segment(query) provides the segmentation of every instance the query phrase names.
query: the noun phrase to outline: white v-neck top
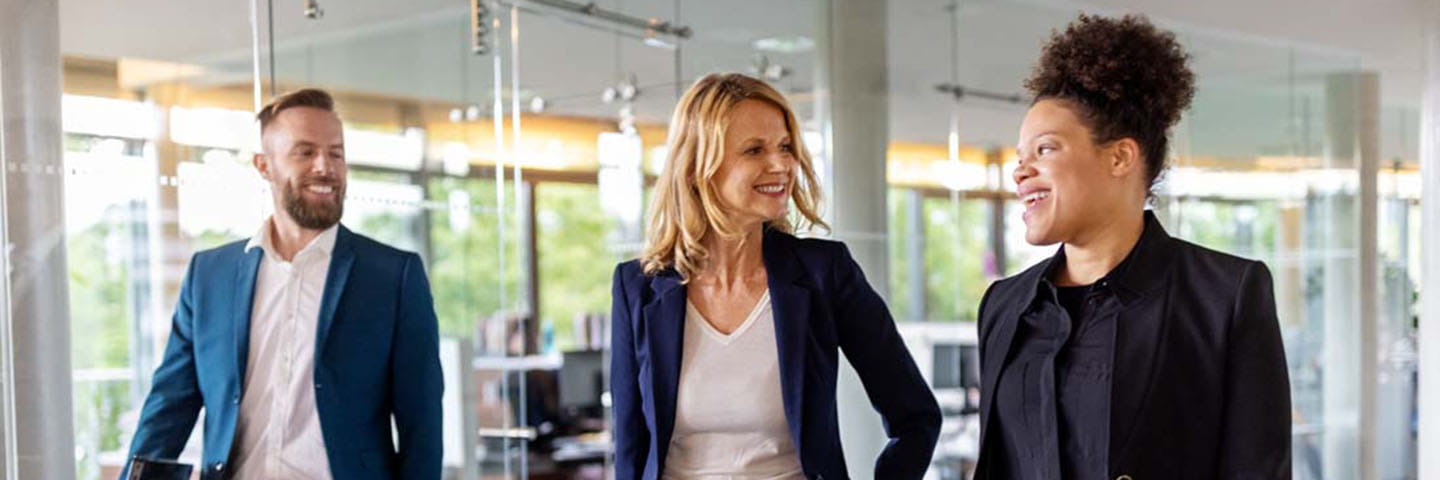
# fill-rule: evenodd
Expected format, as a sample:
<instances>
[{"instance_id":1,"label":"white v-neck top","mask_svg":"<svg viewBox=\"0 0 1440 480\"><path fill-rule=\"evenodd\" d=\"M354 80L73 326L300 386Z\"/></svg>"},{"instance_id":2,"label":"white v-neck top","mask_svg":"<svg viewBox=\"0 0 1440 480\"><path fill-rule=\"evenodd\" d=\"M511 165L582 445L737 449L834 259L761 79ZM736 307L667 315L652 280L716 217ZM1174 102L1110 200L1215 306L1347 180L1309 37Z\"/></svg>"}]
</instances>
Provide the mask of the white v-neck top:
<instances>
[{"instance_id":1,"label":"white v-neck top","mask_svg":"<svg viewBox=\"0 0 1440 480\"><path fill-rule=\"evenodd\" d=\"M719 332L687 301L681 371L679 380L674 428L665 461L663 479L750 480L781 480L804 479L803 471L791 438L783 407L774 319L768 289L744 322L728 335Z\"/></svg>"}]
</instances>

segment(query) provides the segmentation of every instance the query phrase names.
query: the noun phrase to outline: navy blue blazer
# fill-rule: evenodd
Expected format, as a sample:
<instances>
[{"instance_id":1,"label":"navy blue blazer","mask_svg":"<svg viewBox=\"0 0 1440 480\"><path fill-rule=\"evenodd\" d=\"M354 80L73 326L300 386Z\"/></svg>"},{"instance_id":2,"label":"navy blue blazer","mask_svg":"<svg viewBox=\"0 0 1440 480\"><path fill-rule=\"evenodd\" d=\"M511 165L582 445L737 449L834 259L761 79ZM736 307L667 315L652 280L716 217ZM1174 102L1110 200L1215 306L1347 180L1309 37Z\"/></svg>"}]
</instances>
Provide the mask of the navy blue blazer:
<instances>
[{"instance_id":1,"label":"navy blue blazer","mask_svg":"<svg viewBox=\"0 0 1440 480\"><path fill-rule=\"evenodd\" d=\"M317 408L333 479L440 479L443 380L438 355L438 328L429 287L420 258L351 232L341 225L338 231L319 312L314 369ZM200 468L203 478L226 478L247 364L253 291L263 252L258 248L245 252L245 240L194 254L182 286L163 360L154 374L152 389L144 404L129 454L171 460L179 455L203 406L205 412L203 454ZM398 452L392 438L391 415L399 432ZM128 465L120 478L128 477Z\"/></svg>"},{"instance_id":2,"label":"navy blue blazer","mask_svg":"<svg viewBox=\"0 0 1440 480\"><path fill-rule=\"evenodd\" d=\"M903 343L885 304L869 285L843 243L816 239L802 239L766 228L762 246L773 310L785 416L806 477L817 479L848 479L842 451L836 411L836 380L840 348L860 376L872 405L882 416L889 441L874 466L876 479L920 479L928 467L941 425L939 406ZM662 474L674 425L677 389L680 375L687 289L673 269L651 277L644 274L637 260L618 265L613 282L611 389L614 408L615 470L617 479L656 479Z\"/></svg>"}]
</instances>

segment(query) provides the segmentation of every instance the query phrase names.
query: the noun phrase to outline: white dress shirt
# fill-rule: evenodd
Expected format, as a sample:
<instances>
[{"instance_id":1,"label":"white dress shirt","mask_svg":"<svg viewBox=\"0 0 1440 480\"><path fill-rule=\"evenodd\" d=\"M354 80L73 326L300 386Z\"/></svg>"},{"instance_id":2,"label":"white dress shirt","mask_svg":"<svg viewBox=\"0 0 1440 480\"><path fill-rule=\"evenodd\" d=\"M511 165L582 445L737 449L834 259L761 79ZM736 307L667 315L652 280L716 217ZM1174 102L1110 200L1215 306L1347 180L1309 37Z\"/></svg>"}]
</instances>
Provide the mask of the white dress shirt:
<instances>
[{"instance_id":1,"label":"white dress shirt","mask_svg":"<svg viewBox=\"0 0 1440 480\"><path fill-rule=\"evenodd\" d=\"M726 335L713 328L691 303L687 302L682 360L673 433L662 478L668 480L695 479L718 480L801 480L805 479L784 412L774 320L768 290L738 329Z\"/></svg>"},{"instance_id":2,"label":"white dress shirt","mask_svg":"<svg viewBox=\"0 0 1440 480\"><path fill-rule=\"evenodd\" d=\"M264 253L259 268L254 289L247 365L231 463L235 468L233 478L239 480L278 479L329 480L331 475L315 399L314 367L318 317L326 280L337 235L338 225L326 230L293 256L292 261L285 262L273 248L271 226L274 219L268 219L246 246L246 252L259 247Z\"/></svg>"}]
</instances>

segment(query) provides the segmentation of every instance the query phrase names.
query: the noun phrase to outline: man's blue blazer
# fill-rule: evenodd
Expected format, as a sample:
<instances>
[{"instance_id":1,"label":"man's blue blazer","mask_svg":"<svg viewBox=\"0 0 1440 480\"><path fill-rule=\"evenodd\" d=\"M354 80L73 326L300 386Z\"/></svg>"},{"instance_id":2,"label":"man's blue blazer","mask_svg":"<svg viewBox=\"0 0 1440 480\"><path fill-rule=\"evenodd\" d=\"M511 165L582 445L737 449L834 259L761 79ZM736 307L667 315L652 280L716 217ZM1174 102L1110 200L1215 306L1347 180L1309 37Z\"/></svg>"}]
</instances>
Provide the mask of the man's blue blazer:
<instances>
[{"instance_id":1,"label":"man's blue blazer","mask_svg":"<svg viewBox=\"0 0 1440 480\"><path fill-rule=\"evenodd\" d=\"M338 230L319 314L313 372L318 413L332 475L336 479L436 479L440 478L443 380L438 355L438 328L428 281L419 257L349 231L342 225ZM144 404L129 454L171 460L179 455L203 406L205 414L202 478L227 478L246 368L253 292L263 252L259 248L245 252L245 240L197 253L191 260L180 294L162 363L154 373L152 389ZM392 414L399 437L392 434Z\"/></svg>"}]
</instances>

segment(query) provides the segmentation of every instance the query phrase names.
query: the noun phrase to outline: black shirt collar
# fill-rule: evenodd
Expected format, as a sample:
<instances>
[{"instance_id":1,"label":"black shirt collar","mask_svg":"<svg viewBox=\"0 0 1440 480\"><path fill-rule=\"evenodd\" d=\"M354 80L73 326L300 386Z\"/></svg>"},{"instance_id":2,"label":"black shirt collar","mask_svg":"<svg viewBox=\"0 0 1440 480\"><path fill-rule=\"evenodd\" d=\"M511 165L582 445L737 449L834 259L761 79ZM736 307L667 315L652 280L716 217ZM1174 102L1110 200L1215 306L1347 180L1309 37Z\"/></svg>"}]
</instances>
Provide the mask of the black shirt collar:
<instances>
[{"instance_id":1,"label":"black shirt collar","mask_svg":"<svg viewBox=\"0 0 1440 480\"><path fill-rule=\"evenodd\" d=\"M1124 260L1108 273L1094 283L1095 291L1113 292L1122 304L1128 304L1162 285L1173 264L1173 250L1170 246L1172 239L1160 224L1153 212L1146 209L1144 213L1144 227L1141 236ZM1052 257L1044 261L1028 281L1035 285L1027 304L1031 303L1039 292L1053 293L1054 284L1051 280L1055 272L1066 261L1063 244Z\"/></svg>"}]
</instances>

